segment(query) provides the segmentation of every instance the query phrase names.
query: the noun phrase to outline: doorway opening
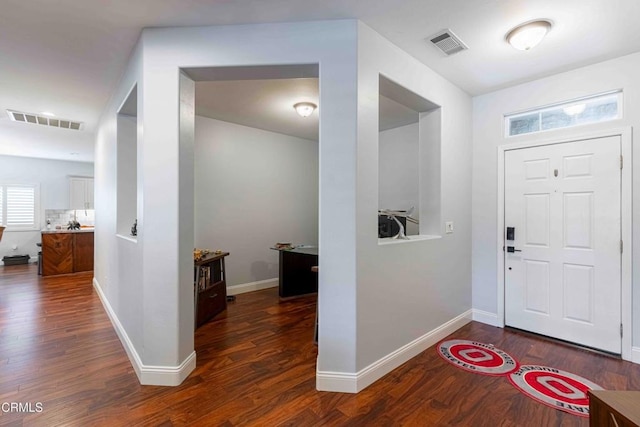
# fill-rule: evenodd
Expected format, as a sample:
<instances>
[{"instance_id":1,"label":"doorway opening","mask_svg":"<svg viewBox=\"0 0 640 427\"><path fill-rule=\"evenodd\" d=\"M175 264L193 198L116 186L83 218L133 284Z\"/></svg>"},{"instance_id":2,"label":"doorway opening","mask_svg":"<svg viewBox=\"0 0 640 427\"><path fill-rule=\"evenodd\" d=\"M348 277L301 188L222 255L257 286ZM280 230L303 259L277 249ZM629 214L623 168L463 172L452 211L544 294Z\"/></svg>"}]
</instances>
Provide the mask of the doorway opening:
<instances>
[{"instance_id":1,"label":"doorway opening","mask_svg":"<svg viewBox=\"0 0 640 427\"><path fill-rule=\"evenodd\" d=\"M286 249L287 253L315 251L317 264L319 233L318 225L319 183L318 137L319 131L319 71L317 63L295 65L189 68L182 70L194 85L194 245L198 257L204 256L205 261L217 255L223 259L196 269L195 299L196 327L223 320L228 297L277 287L282 298L283 277L282 254L278 249ZM293 106L300 103L309 103L316 107L306 116L301 116ZM309 289L301 282L299 294L307 294ZM313 291L317 291L317 276L315 272L310 278L315 281ZM223 286L224 292L213 291L214 286ZM309 332L309 340L313 338L313 328Z\"/></svg>"}]
</instances>

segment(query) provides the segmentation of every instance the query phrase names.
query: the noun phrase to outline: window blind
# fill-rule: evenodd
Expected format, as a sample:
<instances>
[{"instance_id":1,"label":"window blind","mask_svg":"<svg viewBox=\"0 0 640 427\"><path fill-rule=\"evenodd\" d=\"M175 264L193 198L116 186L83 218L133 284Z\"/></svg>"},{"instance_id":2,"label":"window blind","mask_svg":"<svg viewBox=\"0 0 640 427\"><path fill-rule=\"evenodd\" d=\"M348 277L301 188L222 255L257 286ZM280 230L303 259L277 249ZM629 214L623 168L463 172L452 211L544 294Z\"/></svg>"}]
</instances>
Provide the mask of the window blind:
<instances>
[{"instance_id":1,"label":"window blind","mask_svg":"<svg viewBox=\"0 0 640 427\"><path fill-rule=\"evenodd\" d=\"M0 187L0 223L4 223L8 228L21 229L36 228L36 188L32 185L6 185Z\"/></svg>"}]
</instances>

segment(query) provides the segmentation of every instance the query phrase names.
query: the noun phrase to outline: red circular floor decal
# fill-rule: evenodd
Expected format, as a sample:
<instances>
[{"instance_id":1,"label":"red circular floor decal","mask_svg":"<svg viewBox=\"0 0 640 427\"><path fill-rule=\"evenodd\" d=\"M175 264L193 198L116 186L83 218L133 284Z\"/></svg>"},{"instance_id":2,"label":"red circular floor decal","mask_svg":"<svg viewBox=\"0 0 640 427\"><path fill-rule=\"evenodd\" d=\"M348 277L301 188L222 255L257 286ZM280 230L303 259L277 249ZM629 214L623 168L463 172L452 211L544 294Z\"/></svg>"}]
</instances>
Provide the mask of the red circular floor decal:
<instances>
[{"instance_id":1,"label":"red circular floor decal","mask_svg":"<svg viewBox=\"0 0 640 427\"><path fill-rule=\"evenodd\" d=\"M589 410L588 389L601 390L602 388L588 380L573 374L549 367L539 366L523 365L517 371L510 374L509 379L513 385L526 395L542 403L559 410L583 417L589 417Z\"/></svg>"},{"instance_id":2,"label":"red circular floor decal","mask_svg":"<svg viewBox=\"0 0 640 427\"><path fill-rule=\"evenodd\" d=\"M507 353L488 344L465 340L449 340L438 343L438 353L443 359L460 368L468 371L482 374L495 376L506 375L518 369L518 362Z\"/></svg>"}]
</instances>

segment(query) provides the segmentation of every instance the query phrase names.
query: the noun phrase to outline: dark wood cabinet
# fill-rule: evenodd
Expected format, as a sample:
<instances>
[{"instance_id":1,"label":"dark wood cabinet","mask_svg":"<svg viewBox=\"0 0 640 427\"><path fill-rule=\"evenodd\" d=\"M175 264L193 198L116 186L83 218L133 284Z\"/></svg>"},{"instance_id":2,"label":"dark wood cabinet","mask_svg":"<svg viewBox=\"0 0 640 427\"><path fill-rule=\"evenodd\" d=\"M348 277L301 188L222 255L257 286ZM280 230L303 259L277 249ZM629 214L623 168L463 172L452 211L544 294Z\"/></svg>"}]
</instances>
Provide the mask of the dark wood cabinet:
<instances>
[{"instance_id":1,"label":"dark wood cabinet","mask_svg":"<svg viewBox=\"0 0 640 427\"><path fill-rule=\"evenodd\" d=\"M590 418L590 426L605 427L636 427L640 426L640 391L621 391L589 390L589 396Z\"/></svg>"},{"instance_id":2,"label":"dark wood cabinet","mask_svg":"<svg viewBox=\"0 0 640 427\"><path fill-rule=\"evenodd\" d=\"M195 324L196 328L205 323L226 309L226 281L225 258L230 253L225 252L218 254L208 254L202 259L194 262L194 272Z\"/></svg>"},{"instance_id":3,"label":"dark wood cabinet","mask_svg":"<svg viewBox=\"0 0 640 427\"><path fill-rule=\"evenodd\" d=\"M94 232L67 232L61 231L57 232L42 233L42 275L46 276L72 273L93 270L94 240Z\"/></svg>"},{"instance_id":4,"label":"dark wood cabinet","mask_svg":"<svg viewBox=\"0 0 640 427\"><path fill-rule=\"evenodd\" d=\"M318 274L312 271L312 267L318 266L318 249L314 247L301 247L290 250L279 250L279 294L280 298L288 298L318 292Z\"/></svg>"},{"instance_id":5,"label":"dark wood cabinet","mask_svg":"<svg viewBox=\"0 0 640 427\"><path fill-rule=\"evenodd\" d=\"M74 272L92 271L94 264L94 233L83 232L85 233L79 233L73 234L74 240L74 250L73 254L74 268Z\"/></svg>"},{"instance_id":6,"label":"dark wood cabinet","mask_svg":"<svg viewBox=\"0 0 640 427\"><path fill-rule=\"evenodd\" d=\"M73 235L70 233L56 233L46 234L42 233L42 249L43 269L42 267L43 276L74 273L73 252Z\"/></svg>"}]
</instances>

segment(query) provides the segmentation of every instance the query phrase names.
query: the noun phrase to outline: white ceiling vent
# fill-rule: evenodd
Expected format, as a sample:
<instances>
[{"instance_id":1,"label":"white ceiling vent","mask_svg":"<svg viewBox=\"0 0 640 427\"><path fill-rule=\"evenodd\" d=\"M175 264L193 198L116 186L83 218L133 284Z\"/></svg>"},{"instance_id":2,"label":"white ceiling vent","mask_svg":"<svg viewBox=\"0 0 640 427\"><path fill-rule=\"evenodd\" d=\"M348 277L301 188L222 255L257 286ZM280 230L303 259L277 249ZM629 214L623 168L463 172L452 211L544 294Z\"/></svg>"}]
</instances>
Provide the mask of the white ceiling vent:
<instances>
[{"instance_id":1,"label":"white ceiling vent","mask_svg":"<svg viewBox=\"0 0 640 427\"><path fill-rule=\"evenodd\" d=\"M7 110L8 115L12 121L36 124L75 130L81 130L82 122L68 120L48 117L32 113L28 113L11 110Z\"/></svg>"},{"instance_id":2,"label":"white ceiling vent","mask_svg":"<svg viewBox=\"0 0 640 427\"><path fill-rule=\"evenodd\" d=\"M464 50L467 50L468 48L450 29L445 29L428 38L434 45L447 55L449 56Z\"/></svg>"}]
</instances>

